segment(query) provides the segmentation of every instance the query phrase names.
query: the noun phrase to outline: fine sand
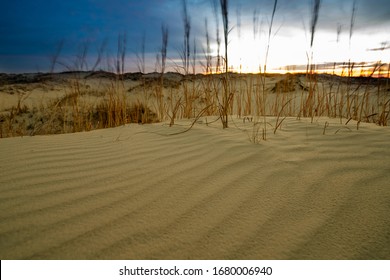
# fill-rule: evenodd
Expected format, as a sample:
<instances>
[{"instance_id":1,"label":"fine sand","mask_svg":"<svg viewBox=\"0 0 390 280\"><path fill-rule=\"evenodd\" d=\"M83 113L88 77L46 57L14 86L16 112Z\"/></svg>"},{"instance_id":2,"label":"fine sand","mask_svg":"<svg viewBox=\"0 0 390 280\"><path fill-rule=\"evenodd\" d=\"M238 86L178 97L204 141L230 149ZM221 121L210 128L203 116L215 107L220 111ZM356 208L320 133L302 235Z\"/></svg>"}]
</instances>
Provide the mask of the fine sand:
<instances>
[{"instance_id":1,"label":"fine sand","mask_svg":"<svg viewBox=\"0 0 390 280\"><path fill-rule=\"evenodd\" d=\"M0 259L390 259L390 128L362 122L357 131L355 123L326 118L306 119L287 118L275 135L269 130L267 142L251 143L251 124L239 118L230 123L230 128L223 130L219 121L208 125L204 117L189 132L173 135L188 128L190 121L180 120L172 128L163 123L141 125L133 124L118 127L71 134L17 137L0 139Z\"/></svg>"}]
</instances>

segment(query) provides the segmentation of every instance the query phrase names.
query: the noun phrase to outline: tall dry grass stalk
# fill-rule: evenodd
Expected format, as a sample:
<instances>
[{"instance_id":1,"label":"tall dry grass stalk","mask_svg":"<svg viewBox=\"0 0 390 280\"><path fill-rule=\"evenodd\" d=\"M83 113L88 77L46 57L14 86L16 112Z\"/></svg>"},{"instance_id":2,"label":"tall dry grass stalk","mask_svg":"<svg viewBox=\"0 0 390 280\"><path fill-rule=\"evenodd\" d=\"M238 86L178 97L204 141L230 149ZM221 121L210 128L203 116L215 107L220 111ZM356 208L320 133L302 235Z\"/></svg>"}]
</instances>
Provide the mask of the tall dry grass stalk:
<instances>
[{"instance_id":1,"label":"tall dry grass stalk","mask_svg":"<svg viewBox=\"0 0 390 280\"><path fill-rule=\"evenodd\" d=\"M317 76L315 72L315 66L313 54L313 49L315 33L318 20L321 3L321 0L314 0L313 2L310 25L310 30L311 34L310 41L310 50L307 58L308 60L308 65L306 74L306 78L309 84L309 92L305 101L302 105L303 105L302 112L304 117L309 117L313 120L316 113L315 104L315 93L317 89Z\"/></svg>"},{"instance_id":2,"label":"tall dry grass stalk","mask_svg":"<svg viewBox=\"0 0 390 280\"><path fill-rule=\"evenodd\" d=\"M271 20L269 25L268 34L268 38L265 56L264 65L263 70L264 68L263 75L263 80L262 84L263 88L263 97L262 102L263 110L263 122L264 126L263 130L262 139L265 140L267 139L267 121L266 117L267 113L266 112L267 96L266 87L265 89L266 82L267 66L270 47L271 39L273 24L277 6L277 0L274 1L273 9L271 15Z\"/></svg>"},{"instance_id":3,"label":"tall dry grass stalk","mask_svg":"<svg viewBox=\"0 0 390 280\"><path fill-rule=\"evenodd\" d=\"M216 33L217 51L217 60L215 72L218 73L220 73L221 60L220 50L221 44L220 32L219 25L219 17L218 4L218 0L212 0L214 16L216 25Z\"/></svg>"},{"instance_id":4,"label":"tall dry grass stalk","mask_svg":"<svg viewBox=\"0 0 390 280\"><path fill-rule=\"evenodd\" d=\"M190 39L191 23L187 7L187 2L186 0L182 0L182 15L183 19L184 35L184 39L183 43L182 52L180 55L182 60L183 66L184 74L187 75L189 74L190 62Z\"/></svg>"},{"instance_id":5,"label":"tall dry grass stalk","mask_svg":"<svg viewBox=\"0 0 390 280\"><path fill-rule=\"evenodd\" d=\"M212 54L210 44L210 38L208 28L208 22L206 17L205 20L205 35L206 45L206 49L203 50L205 62L205 64L203 64L204 70L205 75L212 74Z\"/></svg>"},{"instance_id":6,"label":"tall dry grass stalk","mask_svg":"<svg viewBox=\"0 0 390 280\"><path fill-rule=\"evenodd\" d=\"M155 86L156 110L159 120L164 121L166 108L164 100L164 75L166 67L167 53L168 48L169 30L166 25L162 24L161 29L162 41L160 51L157 55L156 62L159 68L160 75L159 76L159 84Z\"/></svg>"},{"instance_id":7,"label":"tall dry grass stalk","mask_svg":"<svg viewBox=\"0 0 390 280\"><path fill-rule=\"evenodd\" d=\"M229 37L228 39L229 31L228 5L228 0L220 0L222 18L223 20L224 42L224 46L225 54L224 58L225 70L225 74L222 80L223 86L223 90L222 101L219 106L220 106L220 116L222 123L223 129L228 128L228 121L230 104L232 99L232 95L230 92L229 86L228 55L228 49Z\"/></svg>"},{"instance_id":8,"label":"tall dry grass stalk","mask_svg":"<svg viewBox=\"0 0 390 280\"><path fill-rule=\"evenodd\" d=\"M196 61L195 63L196 57L196 47L194 39L193 52L193 59L191 60L190 35L191 27L191 23L186 0L182 0L182 15L183 21L184 37L182 49L179 54L182 61L182 68L186 79L190 73L190 64L195 74ZM184 109L184 117L189 118L193 117L193 108L194 104L193 103L196 98L195 93L194 84L192 84L192 89L190 89L188 83L183 83L183 93L184 97L183 103ZM178 105L171 108L178 108L179 104L175 104ZM176 116L175 115L172 111L172 116Z\"/></svg>"}]
</instances>

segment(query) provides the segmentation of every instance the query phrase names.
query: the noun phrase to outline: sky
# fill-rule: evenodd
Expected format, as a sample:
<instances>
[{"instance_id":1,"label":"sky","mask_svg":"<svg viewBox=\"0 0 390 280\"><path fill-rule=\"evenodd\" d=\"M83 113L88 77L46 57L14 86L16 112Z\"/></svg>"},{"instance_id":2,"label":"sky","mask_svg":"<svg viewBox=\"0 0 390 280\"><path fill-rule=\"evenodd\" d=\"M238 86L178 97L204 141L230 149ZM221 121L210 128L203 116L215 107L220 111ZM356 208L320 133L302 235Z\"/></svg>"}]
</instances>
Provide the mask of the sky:
<instances>
[{"instance_id":1,"label":"sky","mask_svg":"<svg viewBox=\"0 0 390 280\"><path fill-rule=\"evenodd\" d=\"M98 70L115 71L118 48L124 50L125 72L135 72L141 70L148 72L159 70L156 56L161 51L162 39L162 25L168 29L167 71L181 71L182 62L180 58L184 38L183 9L183 0L48 0L1 0L0 5L0 72L12 73L62 71L69 70ZM313 62L317 64L353 61L359 64L363 62L367 65L372 62L390 63L390 0L356 0L352 34L350 30L354 0L322 0L312 48L310 46L312 0L278 0L271 31L270 30L274 0L229 0L229 40L228 49L229 67L235 71L255 72L267 62L267 71L282 69L294 70L307 63L307 57L313 57ZM215 66L217 54L217 22L222 43L220 52L223 53L223 34L222 19L218 1L217 18L213 8L213 0L186 0L191 28L190 32L191 52L196 48L196 72L204 72L204 57L207 52L205 23L207 19L211 55ZM143 52L145 56L145 70L139 62Z\"/></svg>"}]
</instances>

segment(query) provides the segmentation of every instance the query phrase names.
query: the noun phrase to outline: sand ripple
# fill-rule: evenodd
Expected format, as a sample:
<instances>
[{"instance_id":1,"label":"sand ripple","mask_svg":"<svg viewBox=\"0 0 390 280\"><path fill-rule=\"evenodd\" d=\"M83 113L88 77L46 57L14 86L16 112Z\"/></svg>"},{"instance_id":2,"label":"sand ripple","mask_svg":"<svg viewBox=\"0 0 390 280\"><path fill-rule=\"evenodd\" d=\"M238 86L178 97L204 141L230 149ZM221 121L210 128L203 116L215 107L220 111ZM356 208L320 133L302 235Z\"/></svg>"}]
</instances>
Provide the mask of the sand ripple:
<instances>
[{"instance_id":1,"label":"sand ripple","mask_svg":"<svg viewBox=\"0 0 390 280\"><path fill-rule=\"evenodd\" d=\"M322 135L322 127L320 123L311 124L304 120L287 119L276 135L270 135L270 139L257 145L249 143L247 133L235 127L225 130L219 129L219 123L213 126L197 125L189 132L173 136L165 135L182 128L167 128L159 124L141 126L137 125L73 134L0 139L0 259L390 259L390 150L388 144L390 129L363 124L359 131L348 129L337 131L337 124L330 125L326 135Z\"/></svg>"}]
</instances>

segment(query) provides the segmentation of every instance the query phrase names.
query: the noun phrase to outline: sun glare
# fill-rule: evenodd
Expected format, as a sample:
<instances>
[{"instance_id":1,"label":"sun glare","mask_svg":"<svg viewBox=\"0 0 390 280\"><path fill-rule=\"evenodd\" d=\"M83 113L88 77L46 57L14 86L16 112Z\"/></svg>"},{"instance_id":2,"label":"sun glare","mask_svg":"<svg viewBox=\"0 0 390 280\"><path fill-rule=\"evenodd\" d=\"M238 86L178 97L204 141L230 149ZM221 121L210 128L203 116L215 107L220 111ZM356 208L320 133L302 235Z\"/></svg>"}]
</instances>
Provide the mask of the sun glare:
<instances>
[{"instance_id":1,"label":"sun glare","mask_svg":"<svg viewBox=\"0 0 390 280\"><path fill-rule=\"evenodd\" d=\"M354 38L349 42L348 34L344 34L337 42L335 34L328 32L319 32L316 36L313 48L309 49L309 43L304 33L299 30L293 30L286 36L273 36L270 41L267 59L266 59L268 39L265 35L261 38L254 38L252 29L242 30L240 38L236 34L229 35L228 56L229 70L240 73L256 73L263 72L265 63L267 64L267 72L273 72L282 73L300 71L304 71L306 65L310 56L312 63L320 65L317 71L337 74L341 75L346 70L339 66L333 68L333 64L339 65L343 63L354 62L358 69L353 70L354 75L366 75L372 71L364 68L380 61L387 63L386 58L389 59L389 50L379 51L370 51L370 46L372 49L372 35L361 36ZM213 44L214 56L217 57L217 46ZM223 44L219 53L223 56Z\"/></svg>"},{"instance_id":2,"label":"sun glare","mask_svg":"<svg viewBox=\"0 0 390 280\"><path fill-rule=\"evenodd\" d=\"M232 37L229 43L229 68L235 72L252 73L257 73L264 70L264 65L267 64L267 72L272 72L280 70L287 65L297 65L306 60L306 52L304 39L298 35L293 38L277 37L273 37L269 43L268 56L266 55L268 42L265 38L254 38L253 33L249 31L247 32L243 32L241 37L239 38L232 36Z\"/></svg>"}]
</instances>

